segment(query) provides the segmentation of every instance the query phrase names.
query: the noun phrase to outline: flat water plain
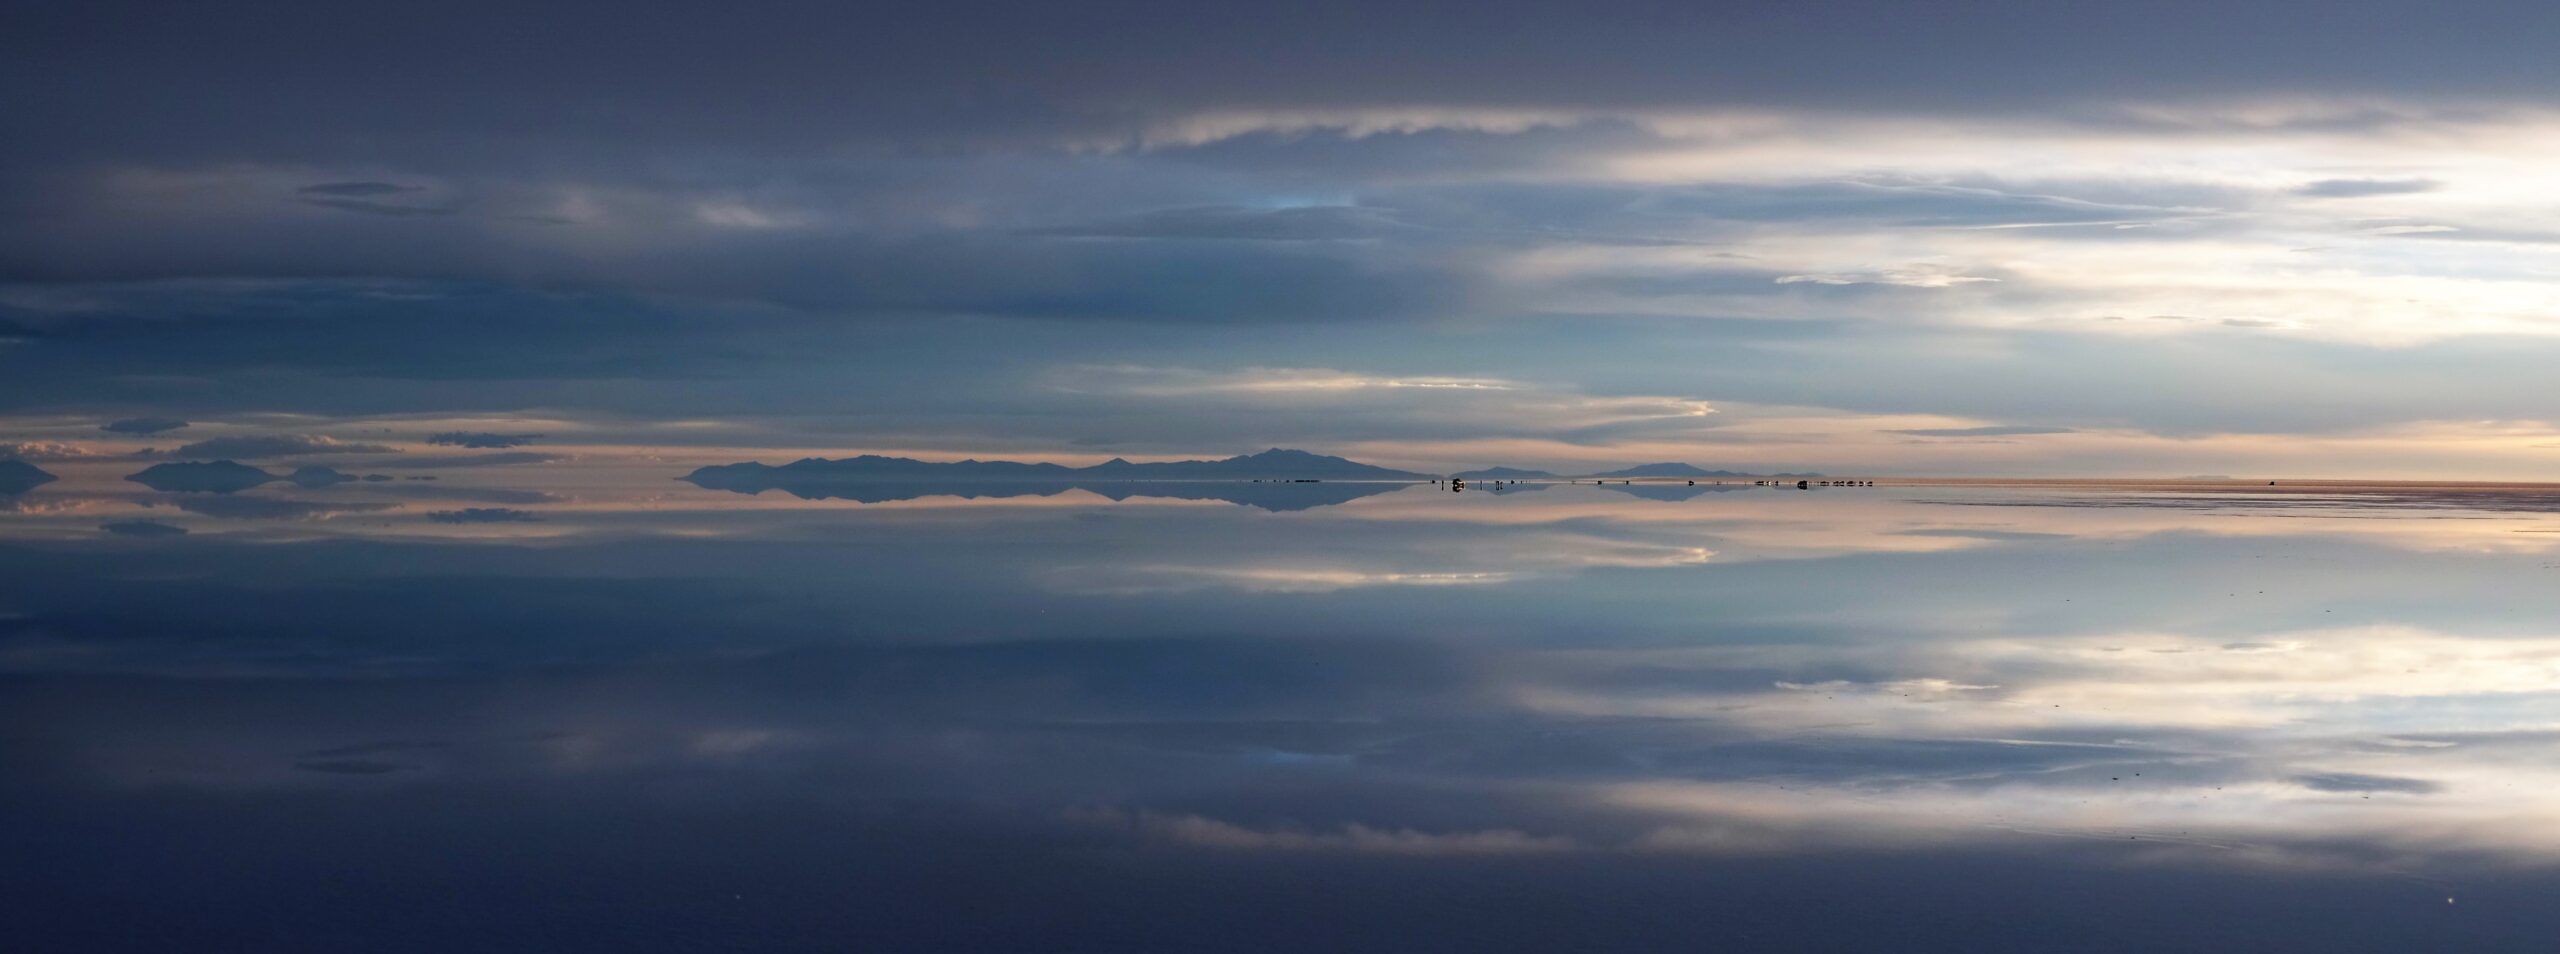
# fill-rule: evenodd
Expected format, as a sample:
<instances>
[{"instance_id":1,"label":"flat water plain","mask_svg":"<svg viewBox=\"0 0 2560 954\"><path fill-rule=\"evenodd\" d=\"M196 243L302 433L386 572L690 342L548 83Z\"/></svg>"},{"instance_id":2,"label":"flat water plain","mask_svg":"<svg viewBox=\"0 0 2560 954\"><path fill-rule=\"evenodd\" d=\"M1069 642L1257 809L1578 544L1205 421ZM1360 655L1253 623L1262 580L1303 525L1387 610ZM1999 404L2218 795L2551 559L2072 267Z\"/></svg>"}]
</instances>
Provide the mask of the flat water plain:
<instances>
[{"instance_id":1,"label":"flat water plain","mask_svg":"<svg viewBox=\"0 0 2560 954\"><path fill-rule=\"evenodd\" d=\"M2560 922L2560 492L2549 486L1954 481L1829 489L1627 484L1207 486L1011 490L983 484L809 498L696 489L653 467L561 467L223 494L158 493L79 469L0 508L0 885L25 936L91 949L424 950L1447 950L1663 947L1774 950L2404 949L2545 944Z\"/></svg>"}]
</instances>

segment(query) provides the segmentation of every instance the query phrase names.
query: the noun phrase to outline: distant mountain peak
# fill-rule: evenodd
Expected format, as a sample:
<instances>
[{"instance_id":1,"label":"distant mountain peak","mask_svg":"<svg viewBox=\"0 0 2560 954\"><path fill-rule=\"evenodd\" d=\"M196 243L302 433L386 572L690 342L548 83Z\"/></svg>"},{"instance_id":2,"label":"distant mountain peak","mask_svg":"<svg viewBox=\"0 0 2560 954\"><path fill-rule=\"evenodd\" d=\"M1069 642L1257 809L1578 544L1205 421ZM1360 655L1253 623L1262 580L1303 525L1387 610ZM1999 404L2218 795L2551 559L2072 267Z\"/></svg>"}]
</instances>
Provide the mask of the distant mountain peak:
<instances>
[{"instance_id":1,"label":"distant mountain peak","mask_svg":"<svg viewBox=\"0 0 2560 954\"><path fill-rule=\"evenodd\" d=\"M1765 475L1729 470L1708 470L1683 462L1661 462L1639 465L1619 470L1600 473L1590 476L1610 478L1726 478L1760 476ZM1787 476L1821 476L1816 474Z\"/></svg>"},{"instance_id":2,"label":"distant mountain peak","mask_svg":"<svg viewBox=\"0 0 2560 954\"><path fill-rule=\"evenodd\" d=\"M1259 452L1228 458L1229 461L1250 461L1264 463L1273 463L1303 461L1345 461L1346 459L1296 449L1270 448Z\"/></svg>"}]
</instances>

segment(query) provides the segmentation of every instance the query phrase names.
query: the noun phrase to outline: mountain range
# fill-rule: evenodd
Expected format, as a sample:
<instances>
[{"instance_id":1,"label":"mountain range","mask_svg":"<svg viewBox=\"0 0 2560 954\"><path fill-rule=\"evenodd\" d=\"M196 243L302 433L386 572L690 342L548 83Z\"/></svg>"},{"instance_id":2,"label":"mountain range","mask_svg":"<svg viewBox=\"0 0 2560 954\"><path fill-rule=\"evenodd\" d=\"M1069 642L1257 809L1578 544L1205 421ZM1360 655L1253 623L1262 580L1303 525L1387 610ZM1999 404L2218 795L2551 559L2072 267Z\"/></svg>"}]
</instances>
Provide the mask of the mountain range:
<instances>
[{"instance_id":1,"label":"mountain range","mask_svg":"<svg viewBox=\"0 0 2560 954\"><path fill-rule=\"evenodd\" d=\"M1087 467L1069 467L1053 463L966 460L955 462L929 462L909 458L869 455L831 460L812 457L777 466L751 462L701 467L682 479L710 489L782 488L846 481L938 479L943 480L1004 480L1078 483L1098 481L1371 480L1380 481L1430 480L1431 475L1391 469L1309 452L1276 448L1253 454L1216 460L1134 463L1119 458Z\"/></svg>"},{"instance_id":2,"label":"mountain range","mask_svg":"<svg viewBox=\"0 0 2560 954\"><path fill-rule=\"evenodd\" d=\"M1301 450L1275 448L1252 454L1214 460L1135 463L1119 458L1082 468L1053 463L971 459L947 463L871 454L839 459L807 458L780 465L746 462L701 467L682 478L701 487L751 493L777 488L807 496L835 485L901 481L1009 481L1074 485L1128 481L1412 481L1433 479L1435 475L1388 468ZM1764 476L1735 471L1702 469L1683 462L1646 464L1588 476L1608 478L1734 478ZM1453 475L1468 480L1535 480L1560 478L1556 473L1496 465ZM1789 478L1821 476L1817 474L1785 474Z\"/></svg>"},{"instance_id":3,"label":"mountain range","mask_svg":"<svg viewBox=\"0 0 2560 954\"><path fill-rule=\"evenodd\" d=\"M1726 470L1706 470L1681 462L1665 462L1639 465L1619 470L1589 475L1594 477L1615 478L1718 478L1763 477L1816 478L1823 476L1815 473L1759 474Z\"/></svg>"}]
</instances>

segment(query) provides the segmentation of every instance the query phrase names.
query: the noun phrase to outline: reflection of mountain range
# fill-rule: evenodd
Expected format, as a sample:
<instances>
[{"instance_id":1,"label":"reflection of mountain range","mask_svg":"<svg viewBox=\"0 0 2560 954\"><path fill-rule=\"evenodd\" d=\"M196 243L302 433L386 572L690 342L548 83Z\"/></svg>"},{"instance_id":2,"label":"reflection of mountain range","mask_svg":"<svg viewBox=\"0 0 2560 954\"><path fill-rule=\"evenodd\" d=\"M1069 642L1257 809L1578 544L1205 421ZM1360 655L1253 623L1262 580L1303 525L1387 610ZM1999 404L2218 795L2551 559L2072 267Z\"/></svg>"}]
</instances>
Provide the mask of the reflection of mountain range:
<instances>
[{"instance_id":1,"label":"reflection of mountain range","mask_svg":"<svg viewBox=\"0 0 2560 954\"><path fill-rule=\"evenodd\" d=\"M778 466L752 462L702 467L683 479L702 487L751 494L777 489L805 499L844 499L875 503L929 496L988 497L1045 496L1076 488L1117 500L1138 497L1223 500L1278 511L1331 505L1400 488L1394 482L1426 479L1421 475L1303 451L1275 449L1225 460L1134 463L1118 459L1088 467L1006 461L934 462L868 455L837 460L810 458ZM1366 484L1321 482L1370 481Z\"/></svg>"},{"instance_id":2,"label":"reflection of mountain range","mask_svg":"<svg viewBox=\"0 0 2560 954\"><path fill-rule=\"evenodd\" d=\"M1728 485L1655 484L1600 484L1605 489L1646 499L1666 501L1682 501L1710 493L1749 490L1749 486L1736 484Z\"/></svg>"},{"instance_id":3,"label":"reflection of mountain range","mask_svg":"<svg viewBox=\"0 0 2560 954\"><path fill-rule=\"evenodd\" d=\"M253 466L229 460L207 462L174 462L155 465L125 478L164 492L234 493L277 481L289 482L304 488L317 489L354 481L381 482L392 480L388 475L372 474L360 476L347 474L326 466L304 466L287 475L277 475Z\"/></svg>"},{"instance_id":4,"label":"reflection of mountain range","mask_svg":"<svg viewBox=\"0 0 2560 954\"><path fill-rule=\"evenodd\" d=\"M218 460L209 462L175 462L156 464L125 478L130 481L143 484L155 490L170 492L232 493L269 483L280 478L258 468L229 460Z\"/></svg>"},{"instance_id":5,"label":"reflection of mountain range","mask_svg":"<svg viewBox=\"0 0 2560 954\"><path fill-rule=\"evenodd\" d=\"M57 480L56 476L24 461L18 460L0 460L0 495L23 493L36 487Z\"/></svg>"},{"instance_id":6,"label":"reflection of mountain range","mask_svg":"<svg viewBox=\"0 0 2560 954\"><path fill-rule=\"evenodd\" d=\"M778 488L781 479L796 482L892 479L975 480L1127 481L1302 480L1424 480L1429 476L1296 450L1272 449L1260 453L1211 461L1197 460L1138 464L1117 458L1091 467L1073 468L1051 463L964 460L957 462L935 462L870 455L834 460L809 458L778 466L751 462L699 468L685 479L702 486L724 489L741 482Z\"/></svg>"},{"instance_id":7,"label":"reflection of mountain range","mask_svg":"<svg viewBox=\"0 0 2560 954\"><path fill-rule=\"evenodd\" d=\"M1077 489L1118 501L1137 497L1225 501L1276 512L1312 509L1405 489L1409 484L1384 482L1168 481L955 479L919 480L856 478L797 478L787 475L741 477L735 474L705 476L698 473L685 479L707 488L750 494L776 489L803 499L837 499L875 503L931 497L955 497L966 499L1049 496Z\"/></svg>"},{"instance_id":8,"label":"reflection of mountain range","mask_svg":"<svg viewBox=\"0 0 2560 954\"><path fill-rule=\"evenodd\" d=\"M1816 473L1795 473L1767 474L1705 469L1683 462L1659 462L1639 465L1602 473L1584 473L1583 477L1622 478L1750 478L1756 477L1818 478L1823 475ZM1482 479L1521 480L1556 478L1562 476L1548 472L1503 466L1496 466L1460 472L1452 476L1472 480Z\"/></svg>"}]
</instances>

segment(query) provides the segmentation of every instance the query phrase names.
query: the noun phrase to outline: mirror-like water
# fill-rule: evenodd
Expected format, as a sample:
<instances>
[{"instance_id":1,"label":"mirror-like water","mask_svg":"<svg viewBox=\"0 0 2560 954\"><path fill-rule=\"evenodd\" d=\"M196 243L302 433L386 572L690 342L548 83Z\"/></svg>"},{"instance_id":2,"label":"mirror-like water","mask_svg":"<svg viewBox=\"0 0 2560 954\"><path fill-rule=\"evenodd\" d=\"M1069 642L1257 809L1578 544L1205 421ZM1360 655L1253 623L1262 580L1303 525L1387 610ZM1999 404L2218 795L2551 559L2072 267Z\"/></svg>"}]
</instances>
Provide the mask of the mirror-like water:
<instances>
[{"instance_id":1,"label":"mirror-like water","mask_svg":"<svg viewBox=\"0 0 2560 954\"><path fill-rule=\"evenodd\" d=\"M1791 488L1541 485L1454 494L1426 485L917 488L814 499L700 489L651 468L558 468L538 474L171 494L83 472L0 503L0 888L96 947L222 949L288 937L313 950L396 937L420 950L703 949L739 941L812 949L1569 949L1580 945L1899 950L2386 949L2560 937L2560 706L2560 497L1973 487Z\"/></svg>"}]
</instances>

